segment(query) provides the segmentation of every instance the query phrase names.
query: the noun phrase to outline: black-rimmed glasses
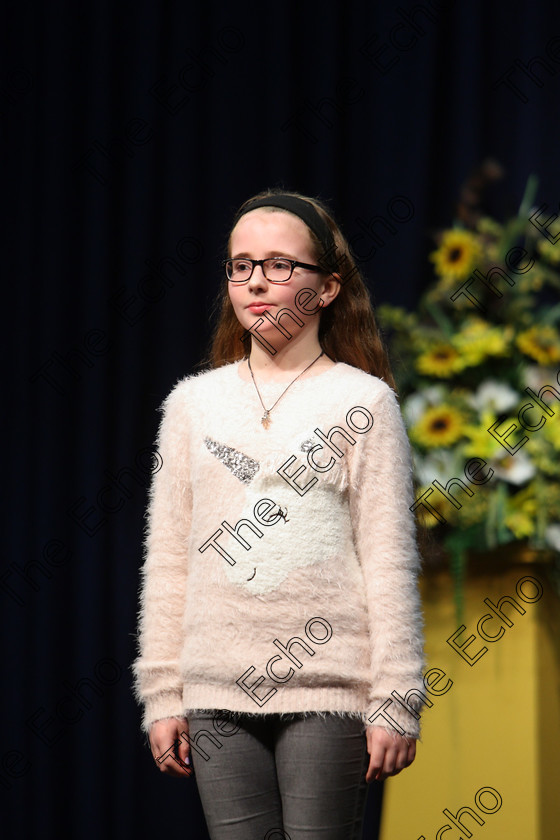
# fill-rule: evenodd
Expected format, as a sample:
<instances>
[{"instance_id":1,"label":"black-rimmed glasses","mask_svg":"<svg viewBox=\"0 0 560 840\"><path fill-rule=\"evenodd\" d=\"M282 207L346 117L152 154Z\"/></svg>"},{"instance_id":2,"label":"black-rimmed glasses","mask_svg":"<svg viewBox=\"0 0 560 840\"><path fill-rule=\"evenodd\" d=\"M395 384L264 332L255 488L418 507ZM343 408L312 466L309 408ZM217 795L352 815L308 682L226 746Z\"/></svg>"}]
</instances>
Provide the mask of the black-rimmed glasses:
<instances>
[{"instance_id":1,"label":"black-rimmed glasses","mask_svg":"<svg viewBox=\"0 0 560 840\"><path fill-rule=\"evenodd\" d=\"M321 273L325 273L323 269L319 266L306 263L286 258L270 258L259 260L247 258L225 259L222 264L228 281L235 283L246 283L251 277L255 267L260 265L266 279L271 282L278 283L287 282L291 277L295 266Z\"/></svg>"}]
</instances>

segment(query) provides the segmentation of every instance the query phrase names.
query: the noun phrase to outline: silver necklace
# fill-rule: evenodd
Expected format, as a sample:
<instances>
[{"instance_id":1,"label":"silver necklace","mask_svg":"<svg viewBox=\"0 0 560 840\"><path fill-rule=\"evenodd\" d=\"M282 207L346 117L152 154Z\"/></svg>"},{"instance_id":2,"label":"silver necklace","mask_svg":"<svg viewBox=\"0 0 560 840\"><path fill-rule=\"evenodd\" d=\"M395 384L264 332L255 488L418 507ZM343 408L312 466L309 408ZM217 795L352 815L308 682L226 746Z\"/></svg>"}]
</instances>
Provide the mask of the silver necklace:
<instances>
[{"instance_id":1,"label":"silver necklace","mask_svg":"<svg viewBox=\"0 0 560 840\"><path fill-rule=\"evenodd\" d=\"M323 355L324 351L320 351L322 352L293 380L281 394L271 407L267 409L263 401L259 390L251 367L250 358L247 358L249 370L263 409L264 413L261 419L262 425L266 428L268 428L270 424L270 413L287 391L311 366L317 362L319 358Z\"/></svg>"}]
</instances>

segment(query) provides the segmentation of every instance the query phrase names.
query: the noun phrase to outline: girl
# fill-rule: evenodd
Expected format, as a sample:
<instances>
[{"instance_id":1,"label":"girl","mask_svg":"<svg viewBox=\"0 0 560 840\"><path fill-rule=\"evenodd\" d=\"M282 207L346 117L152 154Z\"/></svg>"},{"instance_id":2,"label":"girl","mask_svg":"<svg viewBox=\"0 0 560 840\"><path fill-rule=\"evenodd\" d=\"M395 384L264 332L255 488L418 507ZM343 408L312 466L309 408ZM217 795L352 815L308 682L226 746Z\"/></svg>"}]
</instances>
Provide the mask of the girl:
<instances>
[{"instance_id":1,"label":"girl","mask_svg":"<svg viewBox=\"0 0 560 840\"><path fill-rule=\"evenodd\" d=\"M143 723L157 767L170 775L188 777L195 773L211 840L350 840L361 837L367 783L397 774L414 760L423 685L421 619L416 580L419 560L415 542L409 448L386 355L374 319L368 293L342 233L321 202L295 193L271 190L247 200L237 212L229 239L220 315L211 350L210 370L181 379L164 402L158 445L163 464L151 487L139 627L139 656L134 664L136 696L144 707Z\"/></svg>"}]
</instances>

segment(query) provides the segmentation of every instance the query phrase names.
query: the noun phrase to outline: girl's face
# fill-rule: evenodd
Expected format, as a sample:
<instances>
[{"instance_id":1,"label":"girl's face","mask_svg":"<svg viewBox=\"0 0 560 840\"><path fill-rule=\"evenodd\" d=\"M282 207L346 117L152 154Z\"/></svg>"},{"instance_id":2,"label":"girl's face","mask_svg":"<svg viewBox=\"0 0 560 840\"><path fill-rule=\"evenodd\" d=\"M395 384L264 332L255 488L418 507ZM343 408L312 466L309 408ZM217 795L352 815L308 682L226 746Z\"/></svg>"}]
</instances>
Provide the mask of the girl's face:
<instances>
[{"instance_id":1,"label":"girl's face","mask_svg":"<svg viewBox=\"0 0 560 840\"><path fill-rule=\"evenodd\" d=\"M337 294L330 289L339 285L327 275L295 266L291 278L283 283L270 282L264 276L261 266L256 266L249 280L242 284L228 283L228 292L237 318L246 331L254 326L262 317L262 312L268 311L274 319L282 308L290 310L305 324L300 328L287 316L282 322L292 335L316 323L320 310L314 315L302 314L295 304L295 297L301 289L311 289L317 293L317 297L310 298L305 307L311 311L320 304L320 294L323 305L327 305ZM302 220L292 214L284 212L271 212L259 208L245 214L236 225L231 236L231 258L264 259L274 257L284 257L317 266L315 252L308 228ZM258 334L274 333L277 339L272 343L277 345L282 333L266 317L258 328Z\"/></svg>"}]
</instances>

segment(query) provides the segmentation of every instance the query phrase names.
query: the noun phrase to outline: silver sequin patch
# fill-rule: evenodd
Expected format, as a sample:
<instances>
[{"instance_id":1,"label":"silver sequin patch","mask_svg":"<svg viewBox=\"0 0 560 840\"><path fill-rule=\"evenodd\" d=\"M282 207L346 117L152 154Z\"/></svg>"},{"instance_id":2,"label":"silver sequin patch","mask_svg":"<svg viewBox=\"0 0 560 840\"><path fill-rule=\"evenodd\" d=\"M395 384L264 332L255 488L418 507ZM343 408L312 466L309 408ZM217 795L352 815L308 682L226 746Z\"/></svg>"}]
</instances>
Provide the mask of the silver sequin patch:
<instances>
[{"instance_id":1,"label":"silver sequin patch","mask_svg":"<svg viewBox=\"0 0 560 840\"><path fill-rule=\"evenodd\" d=\"M224 444L219 443L209 438L205 438L204 442L208 449L243 483L249 484L259 470L260 466L258 462L241 452Z\"/></svg>"}]
</instances>

